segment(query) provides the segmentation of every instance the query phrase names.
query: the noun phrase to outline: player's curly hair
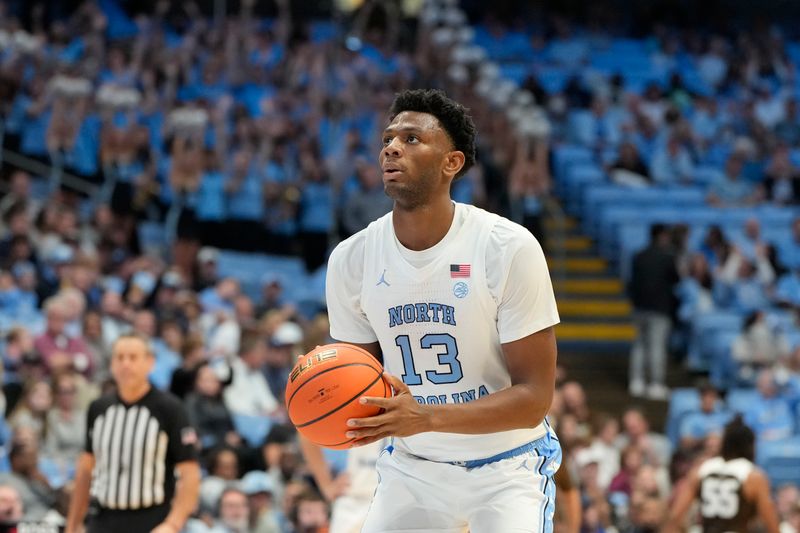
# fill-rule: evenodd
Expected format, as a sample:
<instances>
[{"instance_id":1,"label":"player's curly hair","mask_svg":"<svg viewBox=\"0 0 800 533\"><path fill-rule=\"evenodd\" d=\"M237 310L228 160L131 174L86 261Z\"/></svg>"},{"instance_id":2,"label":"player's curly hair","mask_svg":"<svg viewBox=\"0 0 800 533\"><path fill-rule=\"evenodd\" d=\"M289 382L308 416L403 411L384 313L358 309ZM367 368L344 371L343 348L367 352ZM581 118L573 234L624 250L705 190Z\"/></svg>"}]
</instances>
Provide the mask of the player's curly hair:
<instances>
[{"instance_id":1,"label":"player's curly hair","mask_svg":"<svg viewBox=\"0 0 800 533\"><path fill-rule=\"evenodd\" d=\"M722 440L720 454L726 461L738 458L744 458L754 462L755 452L755 436L753 431L745 424L741 415L738 414L725 426Z\"/></svg>"},{"instance_id":2,"label":"player's curly hair","mask_svg":"<svg viewBox=\"0 0 800 533\"><path fill-rule=\"evenodd\" d=\"M443 91L435 89L416 89L414 90L406 90L396 95L390 110L390 121L402 112L407 111L426 113L435 116L451 140L455 149L464 153L465 161L463 166L454 179L461 178L476 162L476 128L468 109L448 97Z\"/></svg>"}]
</instances>

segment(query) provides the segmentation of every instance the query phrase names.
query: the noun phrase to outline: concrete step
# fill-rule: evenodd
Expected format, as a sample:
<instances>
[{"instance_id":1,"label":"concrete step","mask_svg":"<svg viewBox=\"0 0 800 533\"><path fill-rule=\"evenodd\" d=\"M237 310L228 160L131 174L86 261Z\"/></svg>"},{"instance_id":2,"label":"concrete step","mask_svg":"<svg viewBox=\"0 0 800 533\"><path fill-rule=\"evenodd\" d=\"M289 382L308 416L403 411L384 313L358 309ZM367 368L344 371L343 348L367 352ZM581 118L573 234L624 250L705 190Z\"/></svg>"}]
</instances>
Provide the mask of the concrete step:
<instances>
[{"instance_id":1,"label":"concrete step","mask_svg":"<svg viewBox=\"0 0 800 533\"><path fill-rule=\"evenodd\" d=\"M587 342L633 342L635 335L635 330L632 324L624 323L604 323L600 322L590 323L571 323L567 322L556 325L556 336L559 341L570 342L578 341Z\"/></svg>"},{"instance_id":2,"label":"concrete step","mask_svg":"<svg viewBox=\"0 0 800 533\"><path fill-rule=\"evenodd\" d=\"M568 295L577 294L589 296L598 295L615 295L624 293L624 285L619 279L603 277L576 279L554 279L554 289L557 294L564 294Z\"/></svg>"},{"instance_id":3,"label":"concrete step","mask_svg":"<svg viewBox=\"0 0 800 533\"><path fill-rule=\"evenodd\" d=\"M562 298L557 301L559 313L563 317L577 316L582 317L597 317L601 319L613 317L629 317L632 310L628 301L620 299L616 300L590 299L582 298L568 299Z\"/></svg>"},{"instance_id":4,"label":"concrete step","mask_svg":"<svg viewBox=\"0 0 800 533\"><path fill-rule=\"evenodd\" d=\"M580 235L575 236L569 236L564 241L564 250L570 254L577 253L588 253L592 251L593 242L592 242L591 238ZM558 241L556 241L552 244L558 245Z\"/></svg>"},{"instance_id":5,"label":"concrete step","mask_svg":"<svg viewBox=\"0 0 800 533\"><path fill-rule=\"evenodd\" d=\"M544 226L546 231L550 232L554 231L558 231L561 227L561 223L557 220L552 218L546 218L544 221ZM577 220L568 216L563 219L563 229L567 231L571 231L576 229L580 226Z\"/></svg>"},{"instance_id":6,"label":"concrete step","mask_svg":"<svg viewBox=\"0 0 800 533\"><path fill-rule=\"evenodd\" d=\"M565 271L567 273L592 273L597 274L604 273L608 267L607 260L597 257L572 258L558 259L550 257L548 261L549 268L551 272Z\"/></svg>"}]
</instances>

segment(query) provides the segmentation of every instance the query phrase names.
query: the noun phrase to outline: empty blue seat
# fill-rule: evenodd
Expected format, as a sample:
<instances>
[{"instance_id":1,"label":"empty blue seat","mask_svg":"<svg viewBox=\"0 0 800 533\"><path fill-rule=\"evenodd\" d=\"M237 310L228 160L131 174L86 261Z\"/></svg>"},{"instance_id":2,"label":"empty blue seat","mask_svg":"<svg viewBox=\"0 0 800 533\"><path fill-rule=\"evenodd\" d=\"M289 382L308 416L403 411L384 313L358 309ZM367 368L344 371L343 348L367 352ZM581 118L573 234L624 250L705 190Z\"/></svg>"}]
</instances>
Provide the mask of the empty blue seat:
<instances>
[{"instance_id":1,"label":"empty blue seat","mask_svg":"<svg viewBox=\"0 0 800 533\"><path fill-rule=\"evenodd\" d=\"M700 396L699 391L695 388L676 388L671 391L669 401L667 419L665 431L666 435L676 447L679 437L680 423L682 419L686 414L700 409Z\"/></svg>"},{"instance_id":2,"label":"empty blue seat","mask_svg":"<svg viewBox=\"0 0 800 533\"><path fill-rule=\"evenodd\" d=\"M787 439L776 441L758 443L756 452L758 464L764 469L773 486L779 486L787 483L800 484L800 436L794 436Z\"/></svg>"},{"instance_id":3,"label":"empty blue seat","mask_svg":"<svg viewBox=\"0 0 800 533\"><path fill-rule=\"evenodd\" d=\"M758 391L754 388L736 388L729 390L726 396L726 403L730 411L744 414L749 407L758 396Z\"/></svg>"},{"instance_id":4,"label":"empty blue seat","mask_svg":"<svg viewBox=\"0 0 800 533\"><path fill-rule=\"evenodd\" d=\"M261 447L273 424L270 418L263 416L255 416L232 413L234 428L251 447Z\"/></svg>"}]
</instances>

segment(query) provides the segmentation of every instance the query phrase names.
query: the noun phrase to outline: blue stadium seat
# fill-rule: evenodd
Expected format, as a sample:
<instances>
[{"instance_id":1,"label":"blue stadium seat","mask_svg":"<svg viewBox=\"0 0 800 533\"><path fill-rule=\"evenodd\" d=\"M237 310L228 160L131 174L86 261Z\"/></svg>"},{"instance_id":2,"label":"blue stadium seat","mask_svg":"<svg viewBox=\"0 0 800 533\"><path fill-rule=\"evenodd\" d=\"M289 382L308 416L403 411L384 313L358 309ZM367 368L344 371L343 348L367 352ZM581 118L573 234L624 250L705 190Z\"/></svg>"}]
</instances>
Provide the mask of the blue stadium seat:
<instances>
[{"instance_id":1,"label":"blue stadium seat","mask_svg":"<svg viewBox=\"0 0 800 533\"><path fill-rule=\"evenodd\" d=\"M676 388L671 391L669 401L665 433L675 447L677 446L681 421L684 416L689 413L700 409L700 396L699 391L695 388Z\"/></svg>"},{"instance_id":2,"label":"blue stadium seat","mask_svg":"<svg viewBox=\"0 0 800 533\"><path fill-rule=\"evenodd\" d=\"M757 446L757 462L765 471L773 486L779 486L788 483L800 485L800 435L783 440L768 442L759 442Z\"/></svg>"},{"instance_id":3,"label":"blue stadium seat","mask_svg":"<svg viewBox=\"0 0 800 533\"><path fill-rule=\"evenodd\" d=\"M263 416L254 416L232 413L234 428L251 447L261 447L274 422L270 418Z\"/></svg>"},{"instance_id":4,"label":"blue stadium seat","mask_svg":"<svg viewBox=\"0 0 800 533\"><path fill-rule=\"evenodd\" d=\"M744 318L740 313L725 311L716 311L698 316L693 323L688 350L687 366L692 370L705 371L710 370L713 351L719 347L715 345L715 336L721 332L736 333L740 331Z\"/></svg>"},{"instance_id":5,"label":"blue stadium seat","mask_svg":"<svg viewBox=\"0 0 800 533\"><path fill-rule=\"evenodd\" d=\"M348 450L337 450L326 448L322 448L323 454L331 468L332 471L337 472L345 472L347 465L347 460Z\"/></svg>"},{"instance_id":6,"label":"blue stadium seat","mask_svg":"<svg viewBox=\"0 0 800 533\"><path fill-rule=\"evenodd\" d=\"M713 335L708 346L710 361L710 380L719 390L727 390L738 385L739 381L738 375L739 367L738 363L733 359L731 348L733 342L739 334L738 331L722 331Z\"/></svg>"},{"instance_id":7,"label":"blue stadium seat","mask_svg":"<svg viewBox=\"0 0 800 533\"><path fill-rule=\"evenodd\" d=\"M736 388L729 390L726 396L726 403L730 411L744 414L748 408L758 396L758 391L754 388Z\"/></svg>"}]
</instances>

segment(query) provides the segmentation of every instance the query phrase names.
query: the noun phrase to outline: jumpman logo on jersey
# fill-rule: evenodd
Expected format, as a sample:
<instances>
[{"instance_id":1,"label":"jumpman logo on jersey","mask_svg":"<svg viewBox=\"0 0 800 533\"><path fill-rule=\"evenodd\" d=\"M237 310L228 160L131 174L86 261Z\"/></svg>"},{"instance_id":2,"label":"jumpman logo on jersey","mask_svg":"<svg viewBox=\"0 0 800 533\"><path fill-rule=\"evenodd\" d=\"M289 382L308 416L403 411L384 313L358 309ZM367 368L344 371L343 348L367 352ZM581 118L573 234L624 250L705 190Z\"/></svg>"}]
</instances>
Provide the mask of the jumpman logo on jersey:
<instances>
[{"instance_id":1,"label":"jumpman logo on jersey","mask_svg":"<svg viewBox=\"0 0 800 533\"><path fill-rule=\"evenodd\" d=\"M388 287L391 285L386 281L385 277L386 269L384 269L384 270L375 286L378 286L382 284L384 284Z\"/></svg>"}]
</instances>

